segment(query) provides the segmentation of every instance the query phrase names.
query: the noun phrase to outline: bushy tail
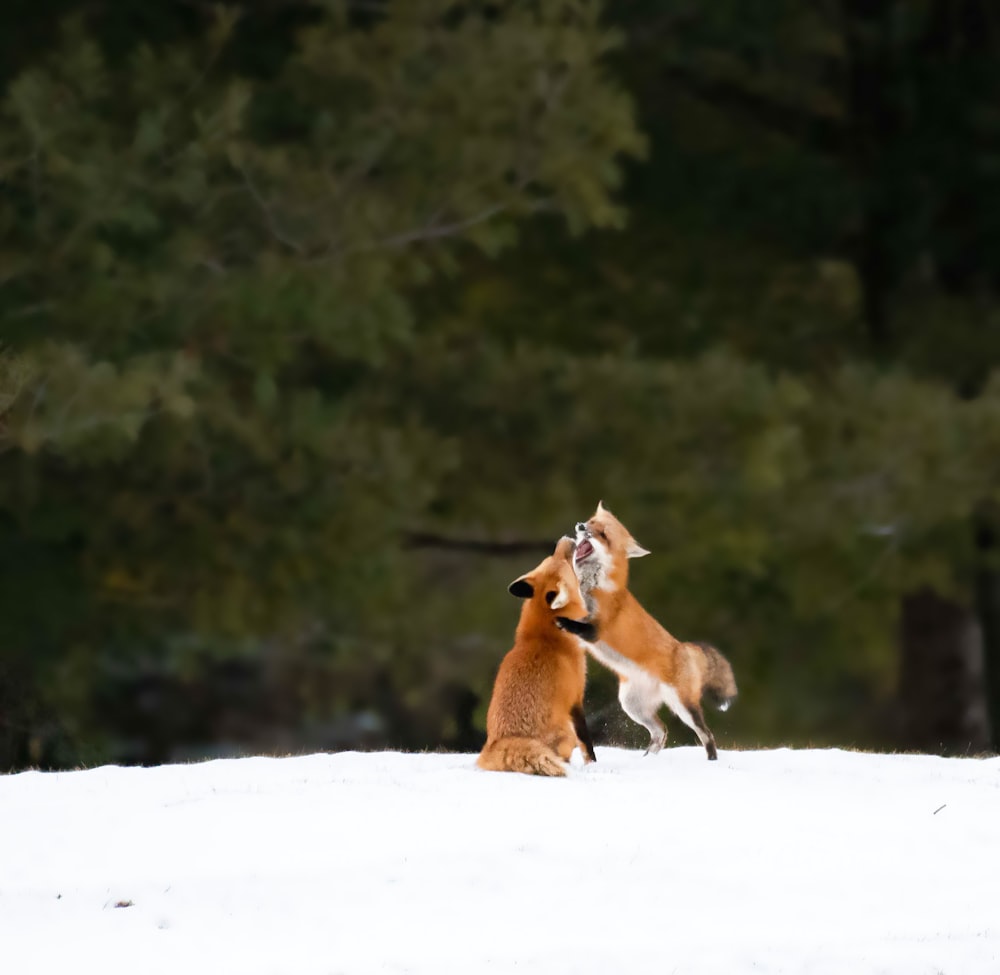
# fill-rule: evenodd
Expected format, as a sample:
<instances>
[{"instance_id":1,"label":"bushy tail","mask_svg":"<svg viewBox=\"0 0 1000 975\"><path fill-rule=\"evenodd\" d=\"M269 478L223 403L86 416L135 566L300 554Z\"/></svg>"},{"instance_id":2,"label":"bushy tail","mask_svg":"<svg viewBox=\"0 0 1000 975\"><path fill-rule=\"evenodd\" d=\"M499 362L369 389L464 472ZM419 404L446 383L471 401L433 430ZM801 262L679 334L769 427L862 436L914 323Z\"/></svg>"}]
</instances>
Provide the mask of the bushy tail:
<instances>
[{"instance_id":1,"label":"bushy tail","mask_svg":"<svg viewBox=\"0 0 1000 975\"><path fill-rule=\"evenodd\" d=\"M727 710L737 695L738 691L731 665L721 653L712 645L705 643L696 644L704 656L705 664L703 687L704 691L720 710Z\"/></svg>"},{"instance_id":2,"label":"bushy tail","mask_svg":"<svg viewBox=\"0 0 1000 975\"><path fill-rule=\"evenodd\" d=\"M509 771L548 776L566 776L565 765L553 750L538 740L524 737L509 737L488 742L476 761L480 768L495 771Z\"/></svg>"}]
</instances>

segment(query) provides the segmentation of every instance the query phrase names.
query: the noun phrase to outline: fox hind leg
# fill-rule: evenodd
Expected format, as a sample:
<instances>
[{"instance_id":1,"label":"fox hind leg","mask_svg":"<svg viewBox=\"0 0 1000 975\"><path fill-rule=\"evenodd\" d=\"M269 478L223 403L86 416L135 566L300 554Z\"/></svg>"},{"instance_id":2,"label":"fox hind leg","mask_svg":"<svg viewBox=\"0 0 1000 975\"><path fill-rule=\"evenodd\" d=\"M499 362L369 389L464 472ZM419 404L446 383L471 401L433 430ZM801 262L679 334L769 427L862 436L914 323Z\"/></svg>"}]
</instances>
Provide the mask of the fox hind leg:
<instances>
[{"instance_id":1,"label":"fox hind leg","mask_svg":"<svg viewBox=\"0 0 1000 975\"><path fill-rule=\"evenodd\" d=\"M663 700L658 695L650 692L655 690L642 681L630 679L620 681L619 692L619 701L624 711L632 720L646 728L650 735L650 743L644 754L650 755L659 752L667 742L667 727L660 721L657 712Z\"/></svg>"},{"instance_id":2,"label":"fox hind leg","mask_svg":"<svg viewBox=\"0 0 1000 975\"><path fill-rule=\"evenodd\" d=\"M693 727L701 742L706 750L708 759L711 761L717 760L717 749L713 734L708 727L705 721L702 709L700 705L696 705L689 709L691 717L694 723Z\"/></svg>"},{"instance_id":3,"label":"fox hind leg","mask_svg":"<svg viewBox=\"0 0 1000 975\"><path fill-rule=\"evenodd\" d=\"M550 745L562 761L568 762L577 743L576 734L571 722L564 732L556 734L549 742Z\"/></svg>"},{"instance_id":4,"label":"fox hind leg","mask_svg":"<svg viewBox=\"0 0 1000 975\"><path fill-rule=\"evenodd\" d=\"M701 743L705 748L709 760L717 760L717 750L714 738L705 721L702 709L699 703L686 707L682 702L675 688L663 683L663 700L673 712L690 728L694 731Z\"/></svg>"}]
</instances>

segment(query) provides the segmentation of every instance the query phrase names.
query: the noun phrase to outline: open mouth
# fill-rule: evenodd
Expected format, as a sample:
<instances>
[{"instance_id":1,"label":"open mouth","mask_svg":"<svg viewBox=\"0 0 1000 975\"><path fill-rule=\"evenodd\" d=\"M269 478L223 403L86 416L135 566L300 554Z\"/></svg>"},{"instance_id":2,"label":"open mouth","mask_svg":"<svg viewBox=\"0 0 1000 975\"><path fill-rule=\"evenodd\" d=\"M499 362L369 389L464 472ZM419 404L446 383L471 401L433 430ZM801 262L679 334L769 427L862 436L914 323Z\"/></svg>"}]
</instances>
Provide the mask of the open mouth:
<instances>
[{"instance_id":1,"label":"open mouth","mask_svg":"<svg viewBox=\"0 0 1000 975\"><path fill-rule=\"evenodd\" d=\"M593 554L594 550L592 543L586 538L578 543L575 550L574 557L575 561L579 563L583 561Z\"/></svg>"}]
</instances>

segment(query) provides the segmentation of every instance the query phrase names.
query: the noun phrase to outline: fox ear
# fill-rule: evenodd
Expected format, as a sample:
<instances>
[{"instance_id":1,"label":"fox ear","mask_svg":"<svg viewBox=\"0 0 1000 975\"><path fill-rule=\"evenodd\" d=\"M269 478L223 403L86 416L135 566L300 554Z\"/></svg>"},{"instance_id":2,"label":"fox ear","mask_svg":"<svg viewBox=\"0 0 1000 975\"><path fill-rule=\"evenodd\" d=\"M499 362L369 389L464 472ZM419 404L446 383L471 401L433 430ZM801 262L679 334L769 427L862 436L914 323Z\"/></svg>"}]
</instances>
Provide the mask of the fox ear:
<instances>
[{"instance_id":1,"label":"fox ear","mask_svg":"<svg viewBox=\"0 0 1000 975\"><path fill-rule=\"evenodd\" d=\"M558 541L555 549L553 553L555 557L569 561L572 561L573 554L576 544L573 538L564 535Z\"/></svg>"},{"instance_id":2,"label":"fox ear","mask_svg":"<svg viewBox=\"0 0 1000 975\"><path fill-rule=\"evenodd\" d=\"M639 545L634 539L630 539L626 551L626 556L629 558L639 558L650 554L650 552Z\"/></svg>"},{"instance_id":3,"label":"fox ear","mask_svg":"<svg viewBox=\"0 0 1000 975\"><path fill-rule=\"evenodd\" d=\"M549 605L551 609L558 610L566 606L569 601L569 595L564 585L560 583L555 597Z\"/></svg>"},{"instance_id":4,"label":"fox ear","mask_svg":"<svg viewBox=\"0 0 1000 975\"><path fill-rule=\"evenodd\" d=\"M511 583L508 587L509 593L517 598L528 599L532 598L534 594L534 587L528 576L522 576Z\"/></svg>"}]
</instances>

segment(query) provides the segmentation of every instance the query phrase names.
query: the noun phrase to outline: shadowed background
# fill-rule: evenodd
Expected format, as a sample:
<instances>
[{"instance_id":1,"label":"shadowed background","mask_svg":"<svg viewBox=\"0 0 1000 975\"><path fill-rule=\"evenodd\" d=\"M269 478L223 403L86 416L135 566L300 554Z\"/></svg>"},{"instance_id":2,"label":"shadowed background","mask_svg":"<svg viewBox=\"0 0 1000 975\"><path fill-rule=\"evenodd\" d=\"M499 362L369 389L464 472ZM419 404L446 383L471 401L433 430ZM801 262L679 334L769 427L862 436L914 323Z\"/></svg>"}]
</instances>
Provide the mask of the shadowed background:
<instances>
[{"instance_id":1,"label":"shadowed background","mask_svg":"<svg viewBox=\"0 0 1000 975\"><path fill-rule=\"evenodd\" d=\"M713 641L732 661L742 693L734 710L708 719L722 748L787 743L982 753L1000 737L1000 14L988 0L680 2L381 0L234 3L39 0L4 4L0 23L0 768L173 760L214 754L368 747L478 749L494 672L511 640L520 605L504 591L602 498L653 555L632 565L634 592L677 637ZM646 736L619 713L613 678L592 662L586 708L597 743L643 744ZM694 738L672 722L673 741Z\"/></svg>"}]
</instances>

